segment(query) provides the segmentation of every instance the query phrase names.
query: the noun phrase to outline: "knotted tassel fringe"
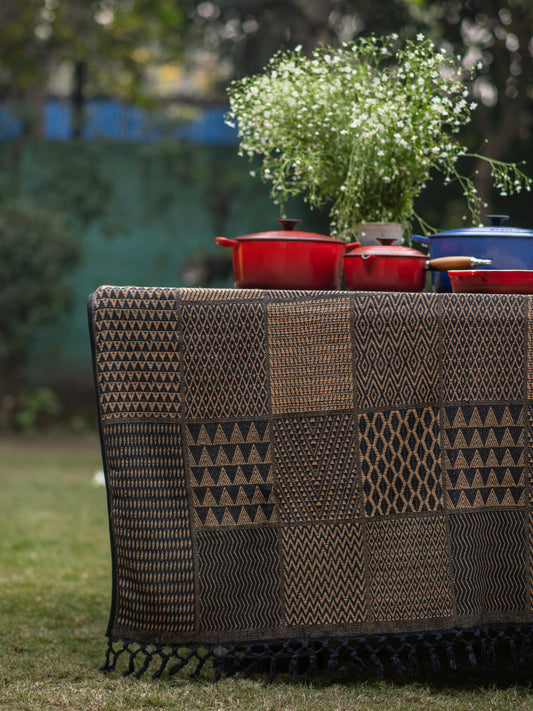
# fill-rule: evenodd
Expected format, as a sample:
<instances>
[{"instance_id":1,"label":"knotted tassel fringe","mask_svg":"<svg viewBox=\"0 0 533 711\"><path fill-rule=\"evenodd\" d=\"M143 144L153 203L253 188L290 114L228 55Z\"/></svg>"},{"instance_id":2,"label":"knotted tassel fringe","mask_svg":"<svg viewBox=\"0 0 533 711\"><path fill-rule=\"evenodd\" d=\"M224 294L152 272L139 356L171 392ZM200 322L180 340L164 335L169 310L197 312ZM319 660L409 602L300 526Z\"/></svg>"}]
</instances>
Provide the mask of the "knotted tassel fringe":
<instances>
[{"instance_id":1,"label":"knotted tassel fringe","mask_svg":"<svg viewBox=\"0 0 533 711\"><path fill-rule=\"evenodd\" d=\"M493 669L497 662L525 666L531 662L533 655L533 625L486 626L474 629L419 633L406 635L372 635L357 637L302 638L233 644L174 646L136 642L110 636L102 671L114 671L121 656L126 659L127 665L123 674L139 678L152 668L152 678L159 678L165 671L170 677L185 669L194 677L207 665L215 681L237 674L248 675L268 672L272 681L280 672L295 676L306 674L313 676L321 672L334 672L341 668L350 668L356 677L371 673L383 679L389 670L397 674L417 675L429 659L434 672L445 666L454 671L459 665L458 659L464 659L471 665L481 664Z\"/></svg>"}]
</instances>

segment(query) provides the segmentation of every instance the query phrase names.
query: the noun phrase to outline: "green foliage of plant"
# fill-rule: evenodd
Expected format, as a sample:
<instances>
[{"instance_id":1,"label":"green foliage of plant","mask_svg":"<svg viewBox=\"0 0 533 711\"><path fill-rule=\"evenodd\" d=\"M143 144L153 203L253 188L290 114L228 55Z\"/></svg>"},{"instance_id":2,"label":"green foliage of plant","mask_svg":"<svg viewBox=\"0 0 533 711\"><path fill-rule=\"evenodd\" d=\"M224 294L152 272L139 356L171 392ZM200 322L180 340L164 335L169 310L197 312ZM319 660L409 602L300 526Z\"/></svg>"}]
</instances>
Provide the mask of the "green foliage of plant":
<instances>
[{"instance_id":1,"label":"green foliage of plant","mask_svg":"<svg viewBox=\"0 0 533 711\"><path fill-rule=\"evenodd\" d=\"M38 330L67 308L71 292L67 279L69 272L78 262L81 252L81 242L68 230L60 216L27 199L5 201L0 207L0 384L5 392L13 383L24 362L28 347Z\"/></svg>"},{"instance_id":2,"label":"green foliage of plant","mask_svg":"<svg viewBox=\"0 0 533 711\"><path fill-rule=\"evenodd\" d=\"M469 123L475 104L469 100L469 83L475 71L461 69L459 62L421 35L400 45L397 34L380 38L366 37L338 48L320 47L309 58L299 49L274 55L264 72L235 82L229 87L230 109L227 122L239 128L241 155L262 158L261 177L272 184L272 195L282 206L289 196L303 194L313 207L331 203L331 232L349 240L357 224L366 221L410 222L414 216L414 201L437 170L443 173L447 181L459 181L473 218L479 222L482 203L471 179L458 171L457 163L462 157L480 157L469 153L458 138L459 131ZM517 165L486 159L490 163L497 188L504 194L530 187L530 181Z\"/></svg>"},{"instance_id":3,"label":"green foliage of plant","mask_svg":"<svg viewBox=\"0 0 533 711\"><path fill-rule=\"evenodd\" d=\"M24 388L19 392L14 400L14 406L13 423L16 428L28 434L34 433L40 424L50 418L54 418L60 414L61 410L61 405L56 395L50 388L44 387L39 387L35 388Z\"/></svg>"}]
</instances>

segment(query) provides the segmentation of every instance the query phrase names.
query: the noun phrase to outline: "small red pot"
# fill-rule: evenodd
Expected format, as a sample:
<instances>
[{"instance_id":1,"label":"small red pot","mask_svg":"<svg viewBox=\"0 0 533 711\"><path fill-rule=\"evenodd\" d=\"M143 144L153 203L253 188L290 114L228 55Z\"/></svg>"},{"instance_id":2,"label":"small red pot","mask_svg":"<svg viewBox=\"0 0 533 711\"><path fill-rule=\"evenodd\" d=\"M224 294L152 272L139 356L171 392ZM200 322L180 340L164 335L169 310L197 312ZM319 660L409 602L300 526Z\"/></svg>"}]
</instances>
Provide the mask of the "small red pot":
<instances>
[{"instance_id":1,"label":"small red pot","mask_svg":"<svg viewBox=\"0 0 533 711\"><path fill-rule=\"evenodd\" d=\"M343 265L343 256L345 251L354 247L332 237L310 233L294 231L294 227L300 220L279 220L285 230L251 234L231 239L216 236L215 243L232 249L233 273L235 287L240 288L323 290L337 290L341 288Z\"/></svg>"},{"instance_id":2,"label":"small red pot","mask_svg":"<svg viewBox=\"0 0 533 711\"><path fill-rule=\"evenodd\" d=\"M468 269L491 261L465 256L450 256L430 260L418 250L398 245L392 246L392 240L380 238L380 245L357 247L344 256L344 272L346 289L351 290L403 291L417 292L423 290L426 282L426 269L442 271Z\"/></svg>"}]
</instances>

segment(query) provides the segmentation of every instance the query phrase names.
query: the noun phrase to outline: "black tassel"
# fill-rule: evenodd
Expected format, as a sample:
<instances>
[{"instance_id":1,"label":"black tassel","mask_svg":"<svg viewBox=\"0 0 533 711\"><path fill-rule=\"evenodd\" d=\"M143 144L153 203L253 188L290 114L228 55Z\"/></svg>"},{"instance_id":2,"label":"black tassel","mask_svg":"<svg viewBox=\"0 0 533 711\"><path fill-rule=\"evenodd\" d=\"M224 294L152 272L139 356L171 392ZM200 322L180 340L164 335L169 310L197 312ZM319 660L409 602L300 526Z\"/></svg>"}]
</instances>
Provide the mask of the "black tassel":
<instances>
[{"instance_id":1,"label":"black tassel","mask_svg":"<svg viewBox=\"0 0 533 711\"><path fill-rule=\"evenodd\" d=\"M113 642L110 640L108 640L107 648L105 656L104 664L98 669L101 671L111 671L115 669L116 663L116 656L113 651ZM112 661L110 660L112 655Z\"/></svg>"},{"instance_id":2,"label":"black tassel","mask_svg":"<svg viewBox=\"0 0 533 711\"><path fill-rule=\"evenodd\" d=\"M455 670L458 668L457 661L455 656L453 644L449 641L445 641L444 645L445 645L446 652L448 663L450 669Z\"/></svg>"},{"instance_id":3,"label":"black tassel","mask_svg":"<svg viewBox=\"0 0 533 711\"><path fill-rule=\"evenodd\" d=\"M289 675L292 677L296 678L299 674L298 654L296 651L291 657L289 665Z\"/></svg>"},{"instance_id":4,"label":"black tassel","mask_svg":"<svg viewBox=\"0 0 533 711\"><path fill-rule=\"evenodd\" d=\"M410 673L414 676L418 675L420 670L420 666L416 652L416 648L413 644L410 649L408 657L408 661L409 669Z\"/></svg>"},{"instance_id":5,"label":"black tassel","mask_svg":"<svg viewBox=\"0 0 533 711\"><path fill-rule=\"evenodd\" d=\"M466 645L466 649L467 657L471 665L475 666L477 664L477 660L473 647L471 643L467 643Z\"/></svg>"},{"instance_id":6,"label":"black tassel","mask_svg":"<svg viewBox=\"0 0 533 711\"><path fill-rule=\"evenodd\" d=\"M158 650L158 656L161 658L161 662L158 668L152 675L152 679L158 679L164 672L171 657L171 655L167 654L162 650Z\"/></svg>"},{"instance_id":7,"label":"black tassel","mask_svg":"<svg viewBox=\"0 0 533 711\"><path fill-rule=\"evenodd\" d=\"M338 655L339 653L337 648L335 648L330 651L328 661L328 672L335 672L338 668L338 664L339 660Z\"/></svg>"},{"instance_id":8,"label":"black tassel","mask_svg":"<svg viewBox=\"0 0 533 711\"><path fill-rule=\"evenodd\" d=\"M433 671L440 671L440 661L437 654L436 650L433 644L428 644L427 647L432 665Z\"/></svg>"},{"instance_id":9,"label":"black tassel","mask_svg":"<svg viewBox=\"0 0 533 711\"><path fill-rule=\"evenodd\" d=\"M309 658L308 672L310 676L316 676L318 673L318 668L317 655L315 651L311 650Z\"/></svg>"},{"instance_id":10,"label":"black tassel","mask_svg":"<svg viewBox=\"0 0 533 711\"><path fill-rule=\"evenodd\" d=\"M144 661L142 665L134 675L136 678L140 678L148 669L153 657L152 653L144 648L142 650L144 654Z\"/></svg>"},{"instance_id":11,"label":"black tassel","mask_svg":"<svg viewBox=\"0 0 533 711\"><path fill-rule=\"evenodd\" d=\"M276 676L277 670L277 659L275 655L273 655L270 662L270 681L273 682Z\"/></svg>"}]
</instances>

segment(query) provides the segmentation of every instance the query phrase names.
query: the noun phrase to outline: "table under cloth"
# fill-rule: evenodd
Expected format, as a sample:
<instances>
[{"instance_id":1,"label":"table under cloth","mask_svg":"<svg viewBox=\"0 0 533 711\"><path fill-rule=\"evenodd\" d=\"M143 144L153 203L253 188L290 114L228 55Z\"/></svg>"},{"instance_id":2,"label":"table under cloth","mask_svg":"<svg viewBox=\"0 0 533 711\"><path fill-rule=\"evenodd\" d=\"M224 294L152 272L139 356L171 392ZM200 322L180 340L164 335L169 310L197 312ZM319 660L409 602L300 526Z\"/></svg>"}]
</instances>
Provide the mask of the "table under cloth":
<instances>
[{"instance_id":1,"label":"table under cloth","mask_svg":"<svg viewBox=\"0 0 533 711\"><path fill-rule=\"evenodd\" d=\"M458 655L491 660L500 646L526 660L530 656L533 614L532 550L533 298L521 295L274 291L103 286L89 297L89 319L103 461L106 479L112 556L112 598L105 669L112 669L121 653L129 660L128 673L175 672L190 661L213 661L216 674L255 667L266 659L272 671L285 660L293 673L349 660L356 668L373 662L378 670L391 661L398 669L415 664L420 654L454 665Z\"/></svg>"}]
</instances>

